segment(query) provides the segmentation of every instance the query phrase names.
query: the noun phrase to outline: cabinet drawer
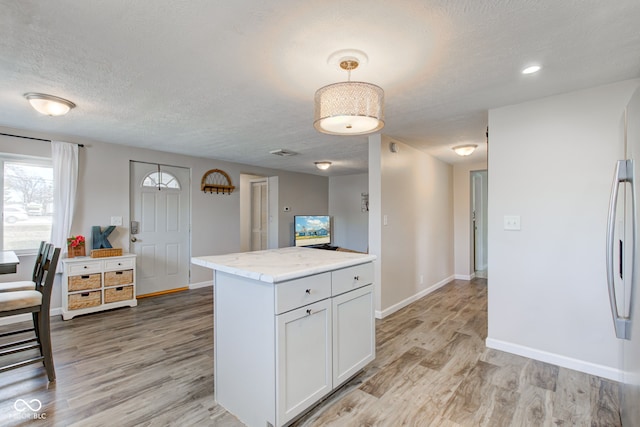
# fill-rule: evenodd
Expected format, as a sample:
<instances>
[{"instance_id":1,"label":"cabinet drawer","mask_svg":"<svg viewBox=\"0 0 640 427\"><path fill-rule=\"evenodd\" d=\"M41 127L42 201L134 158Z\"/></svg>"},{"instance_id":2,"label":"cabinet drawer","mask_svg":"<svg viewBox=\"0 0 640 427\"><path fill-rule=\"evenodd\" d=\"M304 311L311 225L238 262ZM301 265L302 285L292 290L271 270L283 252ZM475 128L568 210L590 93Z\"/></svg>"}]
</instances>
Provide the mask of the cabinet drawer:
<instances>
[{"instance_id":1,"label":"cabinet drawer","mask_svg":"<svg viewBox=\"0 0 640 427\"><path fill-rule=\"evenodd\" d=\"M330 297L331 293L331 273L327 272L281 283L275 284L275 297L276 315L281 313Z\"/></svg>"},{"instance_id":2,"label":"cabinet drawer","mask_svg":"<svg viewBox=\"0 0 640 427\"><path fill-rule=\"evenodd\" d=\"M133 282L133 270L125 270L123 271L108 271L104 273L105 279L104 277L105 287L132 284Z\"/></svg>"},{"instance_id":3,"label":"cabinet drawer","mask_svg":"<svg viewBox=\"0 0 640 427\"><path fill-rule=\"evenodd\" d=\"M76 275L88 273L100 272L102 269L102 265L101 261L89 261L84 263L70 264L68 268L68 275Z\"/></svg>"},{"instance_id":4,"label":"cabinet drawer","mask_svg":"<svg viewBox=\"0 0 640 427\"><path fill-rule=\"evenodd\" d=\"M101 297L101 291L96 291L87 292L71 294L68 297L68 309L73 310L85 308L98 306L102 304Z\"/></svg>"},{"instance_id":5,"label":"cabinet drawer","mask_svg":"<svg viewBox=\"0 0 640 427\"><path fill-rule=\"evenodd\" d=\"M124 258L126 259L110 260L104 260L105 266L105 270L120 270L131 269L134 267L135 259L133 258Z\"/></svg>"},{"instance_id":6,"label":"cabinet drawer","mask_svg":"<svg viewBox=\"0 0 640 427\"><path fill-rule=\"evenodd\" d=\"M362 264L338 270L332 272L332 295L338 295L363 286L373 283L374 270L373 269L373 264L370 262L365 264Z\"/></svg>"},{"instance_id":7,"label":"cabinet drawer","mask_svg":"<svg viewBox=\"0 0 640 427\"><path fill-rule=\"evenodd\" d=\"M99 273L92 274L73 276L68 277L68 292L85 290L98 289L101 287L101 274Z\"/></svg>"},{"instance_id":8,"label":"cabinet drawer","mask_svg":"<svg viewBox=\"0 0 640 427\"><path fill-rule=\"evenodd\" d=\"M110 288L105 289L105 303L108 303L120 301L133 299L133 286L122 286L118 287Z\"/></svg>"}]
</instances>

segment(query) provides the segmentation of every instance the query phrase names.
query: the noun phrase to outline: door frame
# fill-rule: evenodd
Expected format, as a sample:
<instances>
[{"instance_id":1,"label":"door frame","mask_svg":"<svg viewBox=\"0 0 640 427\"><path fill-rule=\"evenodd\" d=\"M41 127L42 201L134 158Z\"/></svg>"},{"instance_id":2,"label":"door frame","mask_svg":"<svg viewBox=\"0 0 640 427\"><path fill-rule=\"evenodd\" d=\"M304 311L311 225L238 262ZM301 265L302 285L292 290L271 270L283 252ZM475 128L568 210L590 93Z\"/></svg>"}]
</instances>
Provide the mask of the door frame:
<instances>
[{"instance_id":1,"label":"door frame","mask_svg":"<svg viewBox=\"0 0 640 427\"><path fill-rule=\"evenodd\" d=\"M263 177L259 178L255 178L249 179L249 208L248 206L249 214L249 245L251 249L253 246L253 226L252 218L254 210L254 200L252 192L254 183L264 183L266 194L266 202L265 206L261 206L261 213L264 213L266 217L266 239L265 241L266 245L265 249L269 248L270 229L269 222L270 211L269 192L269 181L268 177Z\"/></svg>"},{"instance_id":2,"label":"door frame","mask_svg":"<svg viewBox=\"0 0 640 427\"><path fill-rule=\"evenodd\" d=\"M131 222L133 219L133 203L132 184L134 163L146 164L155 166L176 168L185 169L188 173L188 177L189 181L186 186L185 191L188 191L189 196L188 211L187 245L188 259L191 260L192 244L192 221L193 199L192 183L193 181L193 168L185 166L173 165L157 162L144 161L131 159L129 161L129 224L126 224L129 232L129 252L134 254L132 245ZM185 289L183 286L175 289L137 296L137 298L142 298L180 291ZM187 263L187 283L191 284L191 263Z\"/></svg>"}]
</instances>

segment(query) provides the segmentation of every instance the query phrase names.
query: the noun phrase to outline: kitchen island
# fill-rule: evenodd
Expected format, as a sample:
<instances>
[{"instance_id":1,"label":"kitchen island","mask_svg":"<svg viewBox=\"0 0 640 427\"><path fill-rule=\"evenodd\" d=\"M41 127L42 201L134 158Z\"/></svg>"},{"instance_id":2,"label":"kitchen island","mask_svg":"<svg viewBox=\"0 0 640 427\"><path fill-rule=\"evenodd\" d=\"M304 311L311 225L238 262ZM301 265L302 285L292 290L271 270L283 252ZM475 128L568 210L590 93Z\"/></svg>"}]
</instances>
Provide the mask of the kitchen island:
<instances>
[{"instance_id":1,"label":"kitchen island","mask_svg":"<svg viewBox=\"0 0 640 427\"><path fill-rule=\"evenodd\" d=\"M271 250L192 258L192 263L214 270L214 356L215 398L218 403L249 426L285 426L360 371L375 358L375 333L373 283L373 255L291 247Z\"/></svg>"}]
</instances>

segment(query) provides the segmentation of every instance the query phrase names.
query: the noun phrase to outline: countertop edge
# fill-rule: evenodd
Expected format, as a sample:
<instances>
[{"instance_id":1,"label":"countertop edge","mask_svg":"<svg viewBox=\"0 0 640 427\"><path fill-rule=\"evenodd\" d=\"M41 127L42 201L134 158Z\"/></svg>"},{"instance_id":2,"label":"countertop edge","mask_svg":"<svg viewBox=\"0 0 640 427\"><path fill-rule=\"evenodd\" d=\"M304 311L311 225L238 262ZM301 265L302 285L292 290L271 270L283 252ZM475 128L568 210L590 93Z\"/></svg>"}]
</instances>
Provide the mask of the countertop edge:
<instances>
[{"instance_id":1,"label":"countertop edge","mask_svg":"<svg viewBox=\"0 0 640 427\"><path fill-rule=\"evenodd\" d=\"M376 255L364 254L357 254L362 256L355 258L349 258L336 262L329 263L275 275L271 275L222 264L207 260L207 258L215 258L215 256L209 256L191 257L192 264L198 265L207 268L268 283L278 283L339 269L367 263L377 259Z\"/></svg>"}]
</instances>

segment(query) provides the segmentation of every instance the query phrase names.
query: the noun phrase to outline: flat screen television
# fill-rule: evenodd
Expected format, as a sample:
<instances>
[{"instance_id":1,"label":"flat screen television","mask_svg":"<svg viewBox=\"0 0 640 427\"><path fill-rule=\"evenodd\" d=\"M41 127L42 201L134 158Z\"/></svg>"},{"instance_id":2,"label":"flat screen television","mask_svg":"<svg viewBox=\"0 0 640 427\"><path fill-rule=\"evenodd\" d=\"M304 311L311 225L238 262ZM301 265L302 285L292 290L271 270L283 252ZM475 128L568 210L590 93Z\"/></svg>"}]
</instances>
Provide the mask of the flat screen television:
<instances>
[{"instance_id":1,"label":"flat screen television","mask_svg":"<svg viewBox=\"0 0 640 427\"><path fill-rule=\"evenodd\" d=\"M327 215L296 215L294 218L294 244L296 247L309 246L316 246L331 245L331 217Z\"/></svg>"}]
</instances>

